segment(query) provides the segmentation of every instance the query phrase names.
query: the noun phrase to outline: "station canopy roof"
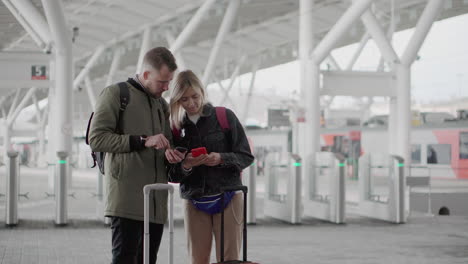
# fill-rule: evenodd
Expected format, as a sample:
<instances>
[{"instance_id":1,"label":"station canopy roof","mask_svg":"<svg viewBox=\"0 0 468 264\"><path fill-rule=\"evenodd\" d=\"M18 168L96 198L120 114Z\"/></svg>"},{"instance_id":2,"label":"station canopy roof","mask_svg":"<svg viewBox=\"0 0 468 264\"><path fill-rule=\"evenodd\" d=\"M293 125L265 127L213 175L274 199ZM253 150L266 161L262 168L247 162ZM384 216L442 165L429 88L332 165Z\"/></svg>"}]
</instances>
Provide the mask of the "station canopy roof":
<instances>
[{"instance_id":1,"label":"station canopy roof","mask_svg":"<svg viewBox=\"0 0 468 264\"><path fill-rule=\"evenodd\" d=\"M196 0L140 0L136 1L118 0L63 0L63 5L66 19L70 30L75 27L79 29L73 45L73 53L75 64L75 74L79 73L98 46L104 45L105 51L91 71L90 76L96 89L103 88L115 50L123 52L119 69L115 76L115 80L124 80L135 73L143 30L151 26L151 46L169 46L167 32L176 38L204 1ZM299 0L241 0L241 4L231 30L225 38L216 62L214 77L221 80L229 77L243 55L247 58L242 65L240 73L250 72L253 64L260 60L260 69L296 60L298 56L299 18ZM218 0L211 8L193 34L179 52L187 67L202 75L228 4L229 0ZM373 6L374 13L385 28L394 20L396 31L414 28L428 0L376 0ZM0 0L0 51L41 51L4 4ZM352 1L346 0L315 0L314 10L315 36L317 43L321 40L348 8ZM468 12L468 1L454 0L446 0L438 18L439 20L463 14ZM359 42L365 32L362 22L358 21L341 39L337 47ZM32 0L31 1L43 15L42 1ZM13 96L14 91L2 91L0 96ZM48 94L44 92L40 96L44 97Z\"/></svg>"}]
</instances>

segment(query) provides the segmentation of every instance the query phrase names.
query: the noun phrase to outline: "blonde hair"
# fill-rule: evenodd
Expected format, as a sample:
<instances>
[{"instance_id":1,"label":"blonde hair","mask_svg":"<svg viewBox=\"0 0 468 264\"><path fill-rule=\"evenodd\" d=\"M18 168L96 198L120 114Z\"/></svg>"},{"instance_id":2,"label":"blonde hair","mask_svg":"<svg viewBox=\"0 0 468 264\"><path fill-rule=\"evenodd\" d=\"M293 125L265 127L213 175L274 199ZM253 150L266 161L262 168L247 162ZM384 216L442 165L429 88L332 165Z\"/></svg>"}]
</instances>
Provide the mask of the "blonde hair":
<instances>
[{"instance_id":1,"label":"blonde hair","mask_svg":"<svg viewBox=\"0 0 468 264\"><path fill-rule=\"evenodd\" d=\"M171 118L170 116L171 123L171 127L178 129L180 129L185 111L179 102L185 92L191 88L195 90L201 97L201 105L200 112L203 108L203 105L205 105L205 93L204 88L200 79L190 70L186 70L179 73L176 78L174 87L171 94L170 101L170 108Z\"/></svg>"}]
</instances>

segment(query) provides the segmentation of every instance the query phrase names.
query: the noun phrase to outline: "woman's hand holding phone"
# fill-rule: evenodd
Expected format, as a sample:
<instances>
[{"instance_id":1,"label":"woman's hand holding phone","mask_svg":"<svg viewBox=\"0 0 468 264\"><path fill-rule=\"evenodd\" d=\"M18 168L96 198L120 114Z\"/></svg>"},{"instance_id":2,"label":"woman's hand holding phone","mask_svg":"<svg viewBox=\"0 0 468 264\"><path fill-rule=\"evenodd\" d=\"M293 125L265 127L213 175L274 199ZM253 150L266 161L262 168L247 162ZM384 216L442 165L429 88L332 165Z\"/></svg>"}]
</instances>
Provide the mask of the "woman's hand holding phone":
<instances>
[{"instance_id":1,"label":"woman's hand holding phone","mask_svg":"<svg viewBox=\"0 0 468 264\"><path fill-rule=\"evenodd\" d=\"M183 168L187 170L189 170L193 167L195 167L204 164L207 159L208 155L206 154L202 154L196 157L193 157L192 153L189 153L185 158L183 162L182 163Z\"/></svg>"},{"instance_id":2,"label":"woman's hand holding phone","mask_svg":"<svg viewBox=\"0 0 468 264\"><path fill-rule=\"evenodd\" d=\"M220 154L216 152L210 152L212 153L208 154L207 159L205 161L204 165L211 166L216 166L222 163L223 162Z\"/></svg>"}]
</instances>

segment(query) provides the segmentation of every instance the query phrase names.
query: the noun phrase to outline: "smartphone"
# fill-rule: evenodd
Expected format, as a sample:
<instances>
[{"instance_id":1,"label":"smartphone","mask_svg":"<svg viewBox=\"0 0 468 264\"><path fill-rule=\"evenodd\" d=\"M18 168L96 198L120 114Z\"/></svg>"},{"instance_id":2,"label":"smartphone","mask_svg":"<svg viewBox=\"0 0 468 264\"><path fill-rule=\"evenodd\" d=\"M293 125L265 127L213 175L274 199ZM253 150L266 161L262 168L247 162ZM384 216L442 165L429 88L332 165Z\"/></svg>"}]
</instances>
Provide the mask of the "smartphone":
<instances>
[{"instance_id":1,"label":"smartphone","mask_svg":"<svg viewBox=\"0 0 468 264\"><path fill-rule=\"evenodd\" d=\"M193 157L197 157L203 154L207 154L207 151L205 147L199 147L201 148L196 148L191 150L192 155Z\"/></svg>"},{"instance_id":2,"label":"smartphone","mask_svg":"<svg viewBox=\"0 0 468 264\"><path fill-rule=\"evenodd\" d=\"M180 151L178 152L184 153L188 151L188 149L187 148L178 146L178 147L175 148L175 150Z\"/></svg>"}]
</instances>

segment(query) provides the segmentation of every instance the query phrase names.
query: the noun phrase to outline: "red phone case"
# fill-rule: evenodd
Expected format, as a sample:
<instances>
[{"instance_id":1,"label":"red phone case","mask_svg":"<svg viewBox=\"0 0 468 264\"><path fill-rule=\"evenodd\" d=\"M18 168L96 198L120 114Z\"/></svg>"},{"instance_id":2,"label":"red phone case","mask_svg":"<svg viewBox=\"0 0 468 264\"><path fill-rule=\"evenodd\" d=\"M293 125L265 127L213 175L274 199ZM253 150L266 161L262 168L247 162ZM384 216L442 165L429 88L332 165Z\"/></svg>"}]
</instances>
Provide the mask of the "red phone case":
<instances>
[{"instance_id":1,"label":"red phone case","mask_svg":"<svg viewBox=\"0 0 468 264\"><path fill-rule=\"evenodd\" d=\"M207 154L207 151L205 147L200 147L198 148L192 149L191 152L193 157L197 157L203 154Z\"/></svg>"}]
</instances>

